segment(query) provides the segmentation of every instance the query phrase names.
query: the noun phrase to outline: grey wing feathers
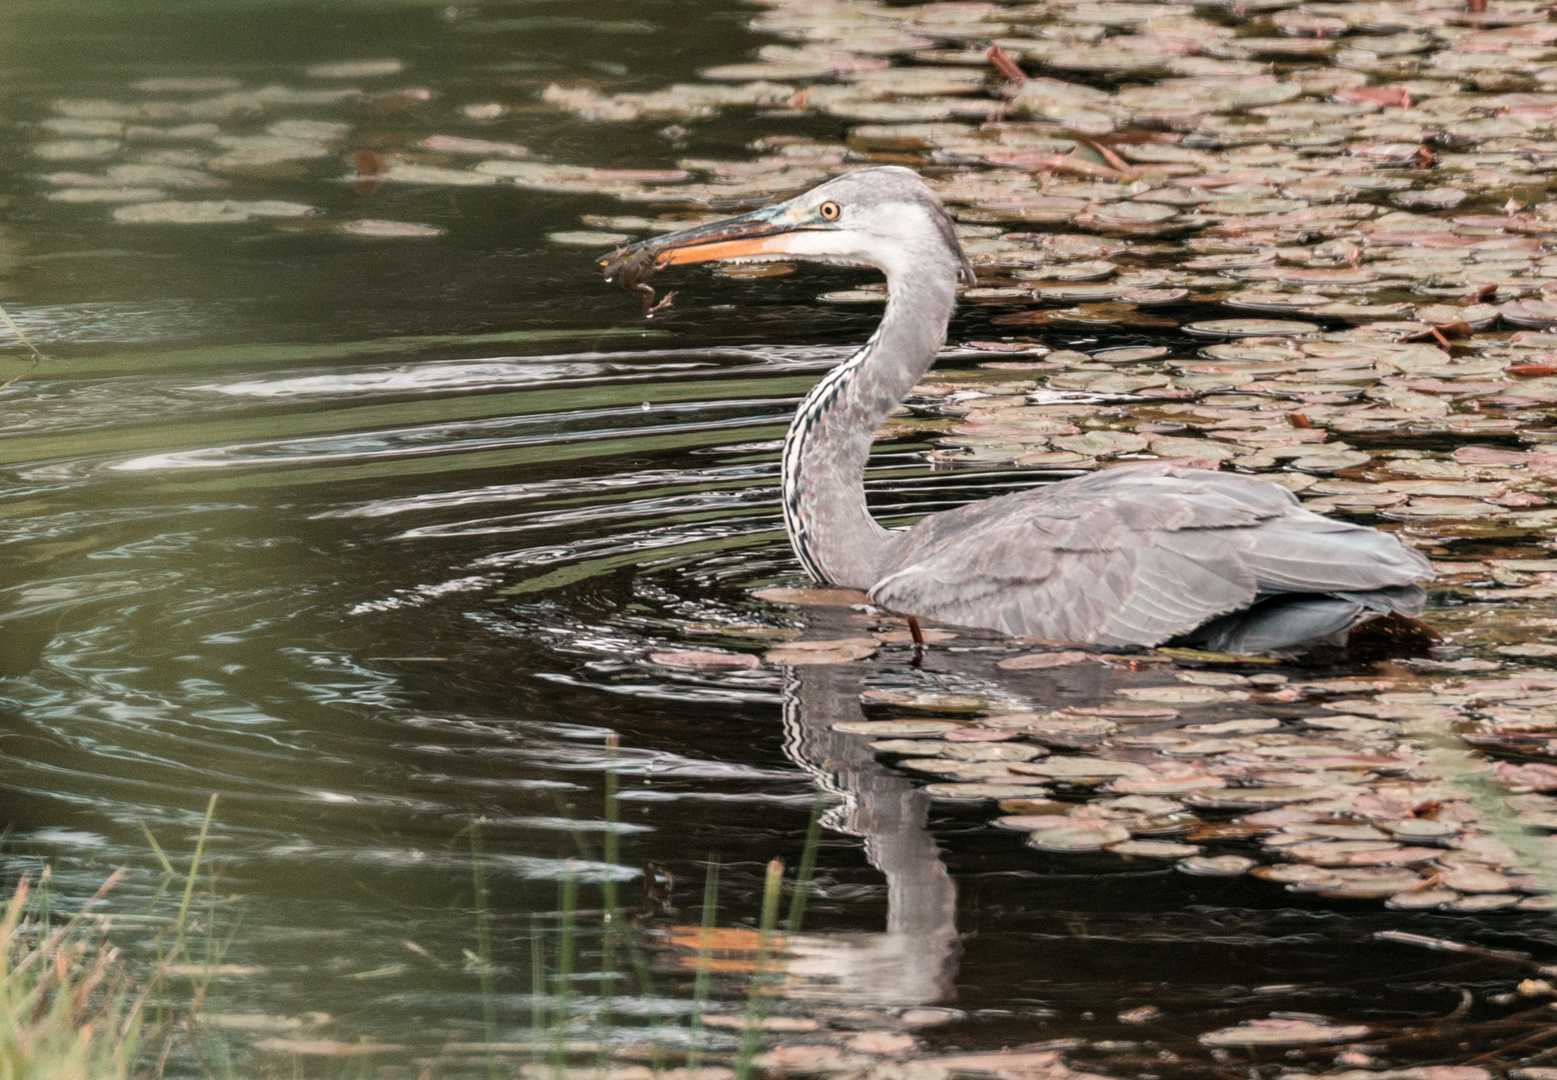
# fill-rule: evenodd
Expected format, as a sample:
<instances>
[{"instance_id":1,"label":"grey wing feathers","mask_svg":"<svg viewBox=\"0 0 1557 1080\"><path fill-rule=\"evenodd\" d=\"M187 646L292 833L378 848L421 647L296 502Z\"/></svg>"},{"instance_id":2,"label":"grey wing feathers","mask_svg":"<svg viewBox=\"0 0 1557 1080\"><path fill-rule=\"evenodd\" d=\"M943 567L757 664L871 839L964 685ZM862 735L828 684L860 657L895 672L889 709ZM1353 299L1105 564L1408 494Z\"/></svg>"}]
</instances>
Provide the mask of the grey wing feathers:
<instances>
[{"instance_id":1,"label":"grey wing feathers","mask_svg":"<svg viewBox=\"0 0 1557 1080\"><path fill-rule=\"evenodd\" d=\"M1346 633L1361 623L1392 612L1412 616L1422 613L1426 592L1418 585L1412 584L1359 592L1328 594L1295 593L1275 595L1247 610L1239 611L1211 620L1187 636L1174 640L1217 652L1243 654L1277 652L1318 643L1344 644Z\"/></svg>"},{"instance_id":2,"label":"grey wing feathers","mask_svg":"<svg viewBox=\"0 0 1557 1080\"><path fill-rule=\"evenodd\" d=\"M1385 534L1304 511L1288 490L1253 477L1149 464L1117 469L979 503L927 519L904 536L888 570L869 594L880 605L956 624L982 626L1013 635L1108 644L1158 644L1273 593L1369 592L1431 577L1430 563Z\"/></svg>"}]
</instances>

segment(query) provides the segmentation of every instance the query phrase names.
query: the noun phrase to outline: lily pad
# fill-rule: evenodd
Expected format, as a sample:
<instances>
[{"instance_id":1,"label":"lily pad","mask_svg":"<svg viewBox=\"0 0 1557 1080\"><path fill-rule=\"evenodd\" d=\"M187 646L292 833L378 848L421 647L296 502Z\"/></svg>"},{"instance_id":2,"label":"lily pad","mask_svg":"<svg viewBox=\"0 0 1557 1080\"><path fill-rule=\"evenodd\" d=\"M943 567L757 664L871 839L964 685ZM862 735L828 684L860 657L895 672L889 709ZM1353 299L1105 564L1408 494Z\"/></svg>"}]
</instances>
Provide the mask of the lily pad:
<instances>
[{"instance_id":1,"label":"lily pad","mask_svg":"<svg viewBox=\"0 0 1557 1080\"><path fill-rule=\"evenodd\" d=\"M1225 338L1254 337L1291 337L1309 334L1319 330L1319 326L1312 323L1282 320L1250 319L1228 319L1194 323L1184 326L1185 332L1198 336Z\"/></svg>"},{"instance_id":2,"label":"lily pad","mask_svg":"<svg viewBox=\"0 0 1557 1080\"><path fill-rule=\"evenodd\" d=\"M861 591L845 589L772 587L757 590L752 593L753 598L774 603L804 606L852 606L869 603L869 597Z\"/></svg>"},{"instance_id":3,"label":"lily pad","mask_svg":"<svg viewBox=\"0 0 1557 1080\"><path fill-rule=\"evenodd\" d=\"M1038 780L1024 781L1019 777L1000 783L934 783L926 785L924 790L934 798L942 799L983 801L1019 798L1030 795L1036 790L1043 790Z\"/></svg>"},{"instance_id":4,"label":"lily pad","mask_svg":"<svg viewBox=\"0 0 1557 1080\"><path fill-rule=\"evenodd\" d=\"M1099 827L1076 826L1061 826L1048 828L1033 832L1026 841L1027 845L1041 851L1067 853L1098 851L1129 839L1129 831L1120 825L1104 825Z\"/></svg>"},{"instance_id":5,"label":"lily pad","mask_svg":"<svg viewBox=\"0 0 1557 1080\"><path fill-rule=\"evenodd\" d=\"M929 738L960 729L963 725L956 721L930 720L890 720L886 721L849 721L832 724L832 730L844 733L866 735L879 737L886 736L908 737L915 736Z\"/></svg>"},{"instance_id":6,"label":"lily pad","mask_svg":"<svg viewBox=\"0 0 1557 1080\"><path fill-rule=\"evenodd\" d=\"M1287 1019L1248 1020L1239 1025L1200 1035L1197 1040L1203 1045L1216 1047L1249 1046L1299 1046L1356 1041L1367 1037L1370 1029L1364 1025L1335 1025L1312 1021Z\"/></svg>"},{"instance_id":7,"label":"lily pad","mask_svg":"<svg viewBox=\"0 0 1557 1080\"><path fill-rule=\"evenodd\" d=\"M1186 874L1203 877L1238 877L1246 873L1256 865L1255 860L1247 857L1235 855L1223 855L1221 856L1192 856L1181 860L1175 864L1175 869Z\"/></svg>"},{"instance_id":8,"label":"lily pad","mask_svg":"<svg viewBox=\"0 0 1557 1080\"><path fill-rule=\"evenodd\" d=\"M1144 840L1131 840L1112 845L1107 849L1114 853L1125 856L1173 860L1198 855L1201 850L1199 845L1166 841Z\"/></svg>"},{"instance_id":9,"label":"lily pad","mask_svg":"<svg viewBox=\"0 0 1557 1080\"><path fill-rule=\"evenodd\" d=\"M765 654L764 661L777 666L797 666L820 665L843 663L868 657L875 653L878 644L871 637L820 641L803 640L786 642Z\"/></svg>"}]
</instances>

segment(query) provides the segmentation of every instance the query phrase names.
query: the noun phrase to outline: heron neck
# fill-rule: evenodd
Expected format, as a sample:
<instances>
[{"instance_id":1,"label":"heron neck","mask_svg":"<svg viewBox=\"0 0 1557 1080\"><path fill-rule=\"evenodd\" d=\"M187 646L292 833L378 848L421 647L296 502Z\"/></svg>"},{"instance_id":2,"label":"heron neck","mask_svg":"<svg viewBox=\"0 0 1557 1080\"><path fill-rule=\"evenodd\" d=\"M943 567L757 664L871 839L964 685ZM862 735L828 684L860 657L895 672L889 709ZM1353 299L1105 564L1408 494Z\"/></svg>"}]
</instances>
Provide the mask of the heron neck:
<instances>
[{"instance_id":1,"label":"heron neck","mask_svg":"<svg viewBox=\"0 0 1557 1080\"><path fill-rule=\"evenodd\" d=\"M889 298L880 326L861 350L827 374L801 403L785 441L782 460L782 501L787 532L801 564L815 580L837 586L867 589L879 581L897 537L877 524L867 509L863 481L874 433L934 362L955 302L955 281L920 273L903 282L888 278Z\"/></svg>"}]
</instances>

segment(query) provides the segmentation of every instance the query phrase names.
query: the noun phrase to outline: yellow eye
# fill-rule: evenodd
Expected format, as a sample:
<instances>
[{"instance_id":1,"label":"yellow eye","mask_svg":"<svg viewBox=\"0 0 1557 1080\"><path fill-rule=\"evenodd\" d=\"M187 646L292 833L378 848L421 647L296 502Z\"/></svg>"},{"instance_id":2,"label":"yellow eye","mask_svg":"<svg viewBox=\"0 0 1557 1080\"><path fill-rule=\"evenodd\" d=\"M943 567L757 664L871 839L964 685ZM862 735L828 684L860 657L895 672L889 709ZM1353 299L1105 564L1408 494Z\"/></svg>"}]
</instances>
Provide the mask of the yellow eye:
<instances>
[{"instance_id":1,"label":"yellow eye","mask_svg":"<svg viewBox=\"0 0 1557 1080\"><path fill-rule=\"evenodd\" d=\"M830 222L835 221L839 218L841 211L837 203L829 201L823 203L819 208L819 213L823 219Z\"/></svg>"}]
</instances>

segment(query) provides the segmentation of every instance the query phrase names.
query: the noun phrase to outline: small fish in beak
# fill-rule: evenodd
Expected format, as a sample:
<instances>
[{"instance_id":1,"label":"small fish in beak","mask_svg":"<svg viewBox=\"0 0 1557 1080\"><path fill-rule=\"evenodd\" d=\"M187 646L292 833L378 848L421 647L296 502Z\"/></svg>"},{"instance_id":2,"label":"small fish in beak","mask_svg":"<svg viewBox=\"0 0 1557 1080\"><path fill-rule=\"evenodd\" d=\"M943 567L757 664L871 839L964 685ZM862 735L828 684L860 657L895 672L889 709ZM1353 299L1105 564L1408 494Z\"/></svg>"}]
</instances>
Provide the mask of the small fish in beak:
<instances>
[{"instance_id":1,"label":"small fish in beak","mask_svg":"<svg viewBox=\"0 0 1557 1080\"><path fill-rule=\"evenodd\" d=\"M797 231L826 226L809 221L811 214L796 209L788 202L774 207L644 240L622 248L598 260L607 281L619 283L625 288L644 294L644 313L646 317L668 305L669 295L657 305L653 303L654 290L645 283L655 271L667 267L708 261L782 255Z\"/></svg>"}]
</instances>

